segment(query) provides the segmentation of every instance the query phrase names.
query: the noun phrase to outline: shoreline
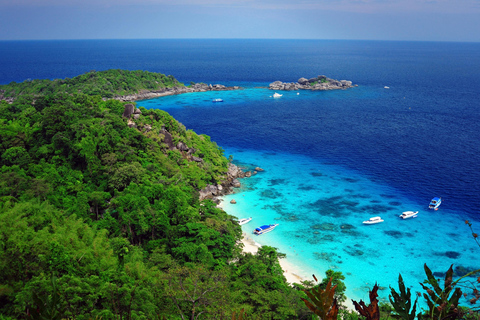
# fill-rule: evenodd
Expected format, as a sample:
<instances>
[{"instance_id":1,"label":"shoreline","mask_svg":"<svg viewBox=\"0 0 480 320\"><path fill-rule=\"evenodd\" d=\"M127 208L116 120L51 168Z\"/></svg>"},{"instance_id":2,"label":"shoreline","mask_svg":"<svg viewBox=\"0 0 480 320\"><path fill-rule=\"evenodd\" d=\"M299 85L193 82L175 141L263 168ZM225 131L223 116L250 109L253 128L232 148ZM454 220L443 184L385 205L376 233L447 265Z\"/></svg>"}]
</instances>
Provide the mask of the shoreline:
<instances>
[{"instance_id":1,"label":"shoreline","mask_svg":"<svg viewBox=\"0 0 480 320\"><path fill-rule=\"evenodd\" d=\"M117 96L112 99L117 100L124 102L134 102L143 100L147 100L161 97L166 96L174 95L178 95L186 93L202 92L217 91L223 91L242 90L244 87L236 86L232 86L228 87L220 84L196 84L191 87L183 86L167 88L157 91L145 91L127 95L121 96Z\"/></svg>"},{"instance_id":2,"label":"shoreline","mask_svg":"<svg viewBox=\"0 0 480 320\"><path fill-rule=\"evenodd\" d=\"M289 284L298 283L303 282L301 281L309 280L309 276L299 270L299 268L293 263L288 260L288 255L284 258L278 259L280 265L282 269L283 273ZM258 250L262 245L256 242L252 236L242 231L242 237L241 242L243 245L242 252L247 253L256 254ZM223 196L217 207L225 211L223 204L224 199Z\"/></svg>"},{"instance_id":3,"label":"shoreline","mask_svg":"<svg viewBox=\"0 0 480 320\"><path fill-rule=\"evenodd\" d=\"M289 284L298 283L309 279L306 275L299 271L297 267L292 263L288 260L288 256L284 258L278 259L280 265L283 271L283 273ZM242 249L243 253L248 253L257 254L258 248L262 246L256 242L251 236L244 232L243 232L241 241L243 245Z\"/></svg>"},{"instance_id":4,"label":"shoreline","mask_svg":"<svg viewBox=\"0 0 480 320\"><path fill-rule=\"evenodd\" d=\"M304 271L299 270L299 269L295 264L288 260L288 257L278 259L278 260L283 272L283 274L290 285L294 283L300 283L306 280L312 280L313 282L313 277L306 275ZM255 254L262 245L258 244L252 237L252 236L243 231L241 241L243 245L242 252ZM346 301L342 303L343 307L347 310L356 312L356 311L351 299L347 297ZM318 278L323 279L325 275L323 275Z\"/></svg>"}]
</instances>

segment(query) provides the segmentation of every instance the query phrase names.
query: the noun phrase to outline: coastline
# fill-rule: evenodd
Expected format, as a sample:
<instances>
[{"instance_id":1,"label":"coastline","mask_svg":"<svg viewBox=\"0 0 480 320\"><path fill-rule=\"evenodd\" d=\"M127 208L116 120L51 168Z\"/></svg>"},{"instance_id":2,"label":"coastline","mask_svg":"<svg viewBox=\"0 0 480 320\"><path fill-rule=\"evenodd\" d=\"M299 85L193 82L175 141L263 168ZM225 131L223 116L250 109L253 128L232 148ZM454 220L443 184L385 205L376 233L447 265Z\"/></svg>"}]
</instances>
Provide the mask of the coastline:
<instances>
[{"instance_id":1,"label":"coastline","mask_svg":"<svg viewBox=\"0 0 480 320\"><path fill-rule=\"evenodd\" d=\"M162 90L156 91L143 91L138 93L121 96L117 96L113 98L113 99L125 102L135 102L135 101L152 99L165 96L173 95L177 95L187 93L199 92L216 91L221 91L240 90L244 88L237 86L233 86L229 87L219 84L210 84L198 83L190 87L185 86L181 87L176 87L166 88Z\"/></svg>"},{"instance_id":2,"label":"coastline","mask_svg":"<svg viewBox=\"0 0 480 320\"><path fill-rule=\"evenodd\" d=\"M300 283L306 280L313 280L312 276L307 274L299 268L286 257L284 258L278 259L280 265L283 271L283 273L288 283L291 285L294 283ZM253 237L245 232L243 232L241 241L243 245L242 249L243 253L250 253L255 254L258 250L258 248L262 246L256 242ZM356 312L355 308L352 302L352 300L348 298L342 304L347 310ZM318 278L323 279L324 275Z\"/></svg>"},{"instance_id":3,"label":"coastline","mask_svg":"<svg viewBox=\"0 0 480 320\"><path fill-rule=\"evenodd\" d=\"M309 280L309 276L303 272L294 264L289 261L288 257L284 257L286 258L278 259L280 265L283 271L283 273L289 284L298 283L303 282L301 281ZM262 245L256 242L253 237L245 232L242 232L242 237L241 242L243 245L242 252L247 253L256 254L258 250ZM218 207L225 211L223 204L224 199L223 196L221 200L216 207Z\"/></svg>"},{"instance_id":4,"label":"coastline","mask_svg":"<svg viewBox=\"0 0 480 320\"><path fill-rule=\"evenodd\" d=\"M289 284L299 283L305 280L308 280L308 276L304 274L292 263L288 259L288 257L284 257L286 258L278 259L279 263L283 271L283 273ZM243 245L243 249L242 249L244 253L250 253L255 254L258 250L261 245L255 242L253 238L249 235L247 233L243 232L241 241Z\"/></svg>"}]
</instances>

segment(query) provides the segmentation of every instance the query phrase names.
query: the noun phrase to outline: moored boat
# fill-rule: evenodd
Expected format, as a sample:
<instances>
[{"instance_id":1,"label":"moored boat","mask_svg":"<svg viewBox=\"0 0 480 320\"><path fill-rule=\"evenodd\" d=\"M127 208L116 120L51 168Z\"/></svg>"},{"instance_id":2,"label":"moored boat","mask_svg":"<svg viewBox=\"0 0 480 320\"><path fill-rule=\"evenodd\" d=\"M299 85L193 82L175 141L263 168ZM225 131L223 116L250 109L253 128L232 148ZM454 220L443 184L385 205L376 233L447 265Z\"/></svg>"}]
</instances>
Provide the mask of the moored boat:
<instances>
[{"instance_id":1,"label":"moored boat","mask_svg":"<svg viewBox=\"0 0 480 320\"><path fill-rule=\"evenodd\" d=\"M284 96L281 94L279 94L275 92L273 96L274 98L278 98Z\"/></svg>"},{"instance_id":2,"label":"moored boat","mask_svg":"<svg viewBox=\"0 0 480 320\"><path fill-rule=\"evenodd\" d=\"M257 235L258 235L266 233L271 231L274 230L275 227L279 225L277 224L272 224L268 225L264 225L257 228L252 232Z\"/></svg>"},{"instance_id":3,"label":"moored boat","mask_svg":"<svg viewBox=\"0 0 480 320\"><path fill-rule=\"evenodd\" d=\"M413 218L417 217L418 211L406 211L402 213L399 217L403 219Z\"/></svg>"},{"instance_id":4,"label":"moored boat","mask_svg":"<svg viewBox=\"0 0 480 320\"><path fill-rule=\"evenodd\" d=\"M384 222L384 220L379 216L375 216L377 217L371 217L369 220L363 221L363 224L374 224Z\"/></svg>"},{"instance_id":5,"label":"moored boat","mask_svg":"<svg viewBox=\"0 0 480 320\"><path fill-rule=\"evenodd\" d=\"M438 209L439 205L440 207L441 202L442 202L440 197L434 197L431 201L429 205L429 209L439 210Z\"/></svg>"},{"instance_id":6,"label":"moored boat","mask_svg":"<svg viewBox=\"0 0 480 320\"><path fill-rule=\"evenodd\" d=\"M248 217L250 218L243 218L238 221L239 225L242 225L247 223L251 221L252 219L252 217Z\"/></svg>"}]
</instances>

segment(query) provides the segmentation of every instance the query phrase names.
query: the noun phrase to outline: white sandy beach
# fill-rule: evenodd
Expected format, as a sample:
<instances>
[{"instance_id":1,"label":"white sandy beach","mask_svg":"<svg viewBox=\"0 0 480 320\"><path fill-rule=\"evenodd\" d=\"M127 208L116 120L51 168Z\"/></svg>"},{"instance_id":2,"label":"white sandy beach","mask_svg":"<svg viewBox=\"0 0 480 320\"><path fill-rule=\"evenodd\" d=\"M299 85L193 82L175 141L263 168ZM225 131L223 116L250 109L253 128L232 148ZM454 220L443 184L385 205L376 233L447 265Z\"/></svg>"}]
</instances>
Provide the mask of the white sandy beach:
<instances>
[{"instance_id":1,"label":"white sandy beach","mask_svg":"<svg viewBox=\"0 0 480 320\"><path fill-rule=\"evenodd\" d=\"M282 259L278 259L280 264L288 283L299 283L304 280L314 280L312 275L307 275L305 274L293 264L288 260L288 257ZM243 252L253 253L252 254L256 253L260 245L255 242L251 235L244 232L243 235L242 242L244 246L243 248ZM343 304L347 309L351 311L356 311L350 299L347 299ZM320 281L322 278L322 276L318 277L316 278Z\"/></svg>"},{"instance_id":2,"label":"white sandy beach","mask_svg":"<svg viewBox=\"0 0 480 320\"><path fill-rule=\"evenodd\" d=\"M313 280L313 278L308 278L308 276L301 273L301 271L296 268L295 265L288 261L288 257L279 260L282 269L287 280L290 284L295 283L299 283L304 280ZM243 232L242 242L244 246L243 248L243 252L256 253L260 245L255 242L253 238L249 235Z\"/></svg>"},{"instance_id":3,"label":"white sandy beach","mask_svg":"<svg viewBox=\"0 0 480 320\"><path fill-rule=\"evenodd\" d=\"M312 276L304 274L301 270L288 260L288 257L279 260L280 265L283 271L288 283L292 284L293 283L299 283L305 280L313 280ZM243 232L242 242L244 246L242 252L255 254L261 245L255 242L251 235L247 234L248 233ZM223 203L223 198L222 201L216 206L224 210L225 210Z\"/></svg>"}]
</instances>

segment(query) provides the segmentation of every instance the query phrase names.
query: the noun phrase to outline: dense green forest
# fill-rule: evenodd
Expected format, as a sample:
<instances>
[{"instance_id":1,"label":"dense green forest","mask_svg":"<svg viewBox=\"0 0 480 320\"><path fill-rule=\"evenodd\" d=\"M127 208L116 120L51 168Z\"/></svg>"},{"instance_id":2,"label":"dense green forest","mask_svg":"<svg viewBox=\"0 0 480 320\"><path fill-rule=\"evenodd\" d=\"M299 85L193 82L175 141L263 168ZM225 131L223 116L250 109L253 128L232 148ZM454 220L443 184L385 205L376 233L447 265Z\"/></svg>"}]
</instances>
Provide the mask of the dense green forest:
<instances>
[{"instance_id":1,"label":"dense green forest","mask_svg":"<svg viewBox=\"0 0 480 320\"><path fill-rule=\"evenodd\" d=\"M142 109L139 117L123 118L124 103L114 100L103 100L100 95L88 95L73 87L74 94L48 88L35 95L35 84L42 83L58 86L62 83L82 83L86 77L100 77L99 73L88 73L70 80L34 81L2 87L5 92L30 93L17 96L13 103L0 102L0 307L1 319L17 319L34 318L39 305L48 306L41 313L51 315L50 319L162 319L178 319L194 315L203 318L231 318L233 312L243 309L251 316L276 319L298 319L310 314L299 297L304 294L286 283L274 248L263 246L256 255L241 253L241 229L234 217L228 215L210 200L199 201L199 190L207 185L220 183L225 177L229 163L220 148L206 136L188 130L164 111ZM190 154L171 147L165 141L166 135L170 135L175 145L181 141L195 153ZM101 83L119 71L104 72Z\"/></svg>"},{"instance_id":2,"label":"dense green forest","mask_svg":"<svg viewBox=\"0 0 480 320\"><path fill-rule=\"evenodd\" d=\"M113 98L113 97L149 91L163 90L167 88L185 86L172 76L167 76L163 74L137 70L133 71L114 69L103 71L91 71L73 78L49 80L29 80L19 83L13 82L7 85L0 85L0 98L2 95L6 98L16 98L20 96L33 96L35 97L56 94L66 93L70 94L79 93L83 93L89 95L99 95L105 98Z\"/></svg>"},{"instance_id":3,"label":"dense green forest","mask_svg":"<svg viewBox=\"0 0 480 320\"><path fill-rule=\"evenodd\" d=\"M331 310L331 319L359 319L358 313L342 311L341 304L346 300L343 274L330 270L318 285L308 281L290 286L277 260L285 256L272 247L262 246L256 254L242 253L240 227L235 218L217 207L211 199L199 201L199 189L225 181L229 163L222 150L206 135L195 134L162 110L136 109L134 116L124 116L125 103L104 97L180 85L173 77L139 71L110 70L103 72L90 72L71 79L59 80L36 80L0 86L5 97L15 97L12 103L0 100L0 320L23 319L225 319L285 319L316 319L320 309ZM391 304L372 301L363 318L368 319L391 318L416 318L413 297L399 278L399 293L392 289ZM441 287L426 266L427 284L435 290L426 289L432 300L432 318L426 313L422 318L435 319L437 307L446 304L438 315L450 314L449 319L459 319L458 305L459 291ZM188 152L174 146L181 144L188 147ZM451 282L451 273L447 272L445 283ZM338 316L332 305L340 305ZM330 277L335 287L329 286Z\"/></svg>"}]
</instances>

